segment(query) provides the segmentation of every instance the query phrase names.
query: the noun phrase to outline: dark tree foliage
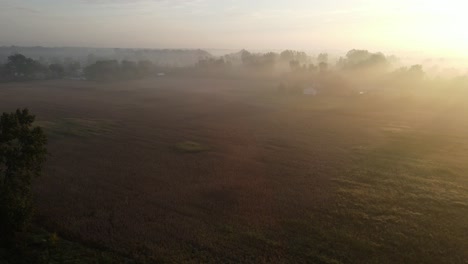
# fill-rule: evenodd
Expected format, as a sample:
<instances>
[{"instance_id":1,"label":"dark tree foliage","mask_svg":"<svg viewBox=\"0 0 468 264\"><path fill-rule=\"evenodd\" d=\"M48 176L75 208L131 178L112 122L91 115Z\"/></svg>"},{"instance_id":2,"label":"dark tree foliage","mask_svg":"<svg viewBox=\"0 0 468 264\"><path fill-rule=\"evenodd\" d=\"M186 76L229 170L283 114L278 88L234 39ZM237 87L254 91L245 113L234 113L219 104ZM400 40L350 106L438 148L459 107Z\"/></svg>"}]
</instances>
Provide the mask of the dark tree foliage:
<instances>
[{"instance_id":1,"label":"dark tree foliage","mask_svg":"<svg viewBox=\"0 0 468 264\"><path fill-rule=\"evenodd\" d=\"M258 69L270 69L274 67L276 62L279 57L279 55L273 52L271 52L264 54L254 54L249 52L245 50L241 50L241 60L243 65L247 67Z\"/></svg>"},{"instance_id":2,"label":"dark tree foliage","mask_svg":"<svg viewBox=\"0 0 468 264\"><path fill-rule=\"evenodd\" d=\"M27 57L21 54L16 54L8 57L6 64L0 66L0 81L27 81L34 80L57 79L61 79L67 77L81 77L81 67L80 63L68 58L62 62L56 58L50 65L44 58L40 58L39 61Z\"/></svg>"},{"instance_id":3,"label":"dark tree foliage","mask_svg":"<svg viewBox=\"0 0 468 264\"><path fill-rule=\"evenodd\" d=\"M345 59L339 59L338 66L345 70L360 70L365 69L382 70L386 70L389 64L385 55L379 52L377 53L372 53L366 50L359 50L353 49L348 52Z\"/></svg>"},{"instance_id":4,"label":"dark tree foliage","mask_svg":"<svg viewBox=\"0 0 468 264\"><path fill-rule=\"evenodd\" d=\"M64 67L60 64L51 64L50 66L49 64L50 77L53 78L63 78L65 75L65 71Z\"/></svg>"},{"instance_id":5,"label":"dark tree foliage","mask_svg":"<svg viewBox=\"0 0 468 264\"><path fill-rule=\"evenodd\" d=\"M422 65L412 65L410 68L404 67L398 69L392 73L394 78L395 79L400 81L419 81L423 80L426 74L425 73L423 69Z\"/></svg>"},{"instance_id":6,"label":"dark tree foliage","mask_svg":"<svg viewBox=\"0 0 468 264\"><path fill-rule=\"evenodd\" d=\"M0 65L0 81L5 80L6 78L5 66L4 65Z\"/></svg>"},{"instance_id":7,"label":"dark tree foliage","mask_svg":"<svg viewBox=\"0 0 468 264\"><path fill-rule=\"evenodd\" d=\"M281 52L279 56L281 61L289 63L291 61L297 61L302 64L307 62L308 61L308 57L306 53L304 52L290 50L286 50L282 52Z\"/></svg>"},{"instance_id":8,"label":"dark tree foliage","mask_svg":"<svg viewBox=\"0 0 468 264\"><path fill-rule=\"evenodd\" d=\"M71 59L66 59L63 66L65 71L65 75L68 76L73 76L71 77L77 76L79 75L79 71L81 68L81 64L78 62Z\"/></svg>"},{"instance_id":9,"label":"dark tree foliage","mask_svg":"<svg viewBox=\"0 0 468 264\"><path fill-rule=\"evenodd\" d=\"M327 53L321 53L317 56L317 60L319 64L320 63L323 62L328 63L328 59L329 57Z\"/></svg>"},{"instance_id":10,"label":"dark tree foliage","mask_svg":"<svg viewBox=\"0 0 468 264\"><path fill-rule=\"evenodd\" d=\"M30 80L35 79L38 75L42 74L46 71L45 67L38 62L30 58L28 58L21 54L16 54L8 57L8 60L4 67L5 67L4 72L5 77L10 80Z\"/></svg>"},{"instance_id":11,"label":"dark tree foliage","mask_svg":"<svg viewBox=\"0 0 468 264\"><path fill-rule=\"evenodd\" d=\"M114 60L107 60L105 61L98 61L95 63L85 68L85 74L88 79L93 80L108 80L117 78L120 74L120 66L118 61Z\"/></svg>"},{"instance_id":12,"label":"dark tree foliage","mask_svg":"<svg viewBox=\"0 0 468 264\"><path fill-rule=\"evenodd\" d=\"M43 164L46 157L46 136L40 127L33 127L35 116L31 115L27 109L19 109L12 113L3 113L0 119L0 238L6 238L15 232L24 230L30 223L33 211L31 184L33 177L38 177L41 173Z\"/></svg>"}]
</instances>

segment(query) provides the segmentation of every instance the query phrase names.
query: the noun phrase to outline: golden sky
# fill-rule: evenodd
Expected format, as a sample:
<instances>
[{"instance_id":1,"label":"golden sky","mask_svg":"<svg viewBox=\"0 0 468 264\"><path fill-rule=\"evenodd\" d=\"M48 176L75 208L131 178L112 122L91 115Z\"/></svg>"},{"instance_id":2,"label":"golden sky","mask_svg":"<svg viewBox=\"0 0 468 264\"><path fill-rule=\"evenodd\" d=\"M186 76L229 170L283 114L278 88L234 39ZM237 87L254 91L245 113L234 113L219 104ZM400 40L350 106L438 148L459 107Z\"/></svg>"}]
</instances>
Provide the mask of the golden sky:
<instances>
[{"instance_id":1,"label":"golden sky","mask_svg":"<svg viewBox=\"0 0 468 264\"><path fill-rule=\"evenodd\" d=\"M437 1L433 0L330 0L326 1L300 0L259 0L255 1L239 0L38 0L0 0L0 45L89 46L112 47L159 48L278 49L290 48L308 50L345 50L357 48L388 52L397 51L420 52L429 56L461 56L468 57L468 34L465 29L468 24L468 1L454 0Z\"/></svg>"}]
</instances>

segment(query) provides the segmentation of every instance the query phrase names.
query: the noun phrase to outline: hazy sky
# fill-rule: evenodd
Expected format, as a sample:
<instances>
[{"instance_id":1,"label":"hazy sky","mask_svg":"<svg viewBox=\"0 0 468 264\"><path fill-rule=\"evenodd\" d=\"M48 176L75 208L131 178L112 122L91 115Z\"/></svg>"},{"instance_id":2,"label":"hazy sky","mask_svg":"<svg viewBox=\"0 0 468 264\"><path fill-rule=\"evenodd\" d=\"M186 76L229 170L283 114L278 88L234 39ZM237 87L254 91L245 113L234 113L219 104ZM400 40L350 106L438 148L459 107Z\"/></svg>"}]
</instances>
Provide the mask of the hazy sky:
<instances>
[{"instance_id":1,"label":"hazy sky","mask_svg":"<svg viewBox=\"0 0 468 264\"><path fill-rule=\"evenodd\" d=\"M309 50L345 50L353 48L364 48L372 50L391 51L409 50L435 54L468 54L468 33L465 29L468 25L468 1L464 0L324 0L317 1L311 0L0 0L0 45L89 46L110 47L173 48L277 49L290 48Z\"/></svg>"}]
</instances>

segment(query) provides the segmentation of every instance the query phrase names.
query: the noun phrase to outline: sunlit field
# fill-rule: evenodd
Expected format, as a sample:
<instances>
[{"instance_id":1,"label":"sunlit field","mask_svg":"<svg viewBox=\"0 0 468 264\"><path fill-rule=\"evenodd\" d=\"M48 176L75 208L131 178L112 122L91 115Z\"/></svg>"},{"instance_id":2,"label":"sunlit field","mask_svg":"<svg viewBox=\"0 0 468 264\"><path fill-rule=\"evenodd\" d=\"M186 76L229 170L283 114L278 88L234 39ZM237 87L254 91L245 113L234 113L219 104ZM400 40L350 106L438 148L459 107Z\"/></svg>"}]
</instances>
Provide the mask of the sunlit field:
<instances>
[{"instance_id":1,"label":"sunlit field","mask_svg":"<svg viewBox=\"0 0 468 264\"><path fill-rule=\"evenodd\" d=\"M357 94L307 96L281 92L277 80L169 76L145 80L112 82L71 81L63 80L0 84L0 111L12 111L19 107L28 107L37 117L37 124L43 127L49 137L48 152L45 174L34 183L37 209L35 223L62 238L104 250L115 257L130 258L142 263L468 263L468 247L468 106L464 100L468 94L459 90L433 91L410 89L387 94L386 90Z\"/></svg>"}]
</instances>

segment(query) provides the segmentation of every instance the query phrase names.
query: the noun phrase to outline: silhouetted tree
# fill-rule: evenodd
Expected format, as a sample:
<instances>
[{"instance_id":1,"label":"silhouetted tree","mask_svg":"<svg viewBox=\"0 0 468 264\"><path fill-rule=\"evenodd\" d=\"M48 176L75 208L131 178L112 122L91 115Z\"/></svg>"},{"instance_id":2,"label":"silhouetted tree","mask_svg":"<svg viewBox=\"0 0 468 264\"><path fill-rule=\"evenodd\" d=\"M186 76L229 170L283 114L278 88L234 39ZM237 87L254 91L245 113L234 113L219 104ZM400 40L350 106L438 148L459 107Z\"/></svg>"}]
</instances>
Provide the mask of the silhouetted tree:
<instances>
[{"instance_id":1,"label":"silhouetted tree","mask_svg":"<svg viewBox=\"0 0 468 264\"><path fill-rule=\"evenodd\" d=\"M249 66L254 64L255 59L253 54L246 50L242 50L241 53L241 60L243 65L245 65Z\"/></svg>"},{"instance_id":2,"label":"silhouetted tree","mask_svg":"<svg viewBox=\"0 0 468 264\"><path fill-rule=\"evenodd\" d=\"M350 70L375 69L373 70L383 70L387 68L389 64L384 54L380 53L381 52L376 53L372 53L366 50L359 50L353 49L348 52L345 59L340 59L337 64L337 66L341 66L343 69Z\"/></svg>"},{"instance_id":3,"label":"silhouetted tree","mask_svg":"<svg viewBox=\"0 0 468 264\"><path fill-rule=\"evenodd\" d=\"M3 113L0 119L0 237L5 238L17 231L21 231L29 225L33 211L33 206L31 184L33 177L39 176L42 170L42 166L46 157L46 137L40 127L33 127L35 116L29 114L28 109L18 110L13 113Z\"/></svg>"},{"instance_id":4,"label":"silhouetted tree","mask_svg":"<svg viewBox=\"0 0 468 264\"><path fill-rule=\"evenodd\" d=\"M4 65L0 65L0 81L5 80L6 78L5 67Z\"/></svg>"},{"instance_id":5,"label":"silhouetted tree","mask_svg":"<svg viewBox=\"0 0 468 264\"><path fill-rule=\"evenodd\" d=\"M294 52L291 50L286 50L280 53L280 60L284 62L288 63L293 60L295 59Z\"/></svg>"},{"instance_id":6,"label":"silhouetted tree","mask_svg":"<svg viewBox=\"0 0 468 264\"><path fill-rule=\"evenodd\" d=\"M65 75L65 70L63 66L59 64L52 64L50 65L49 66L49 70L52 78L63 78Z\"/></svg>"},{"instance_id":7,"label":"silhouetted tree","mask_svg":"<svg viewBox=\"0 0 468 264\"><path fill-rule=\"evenodd\" d=\"M320 63L323 62L328 63L328 57L329 57L327 53L321 53L317 56L317 60L319 64Z\"/></svg>"},{"instance_id":8,"label":"silhouetted tree","mask_svg":"<svg viewBox=\"0 0 468 264\"><path fill-rule=\"evenodd\" d=\"M288 63L293 60L297 61L301 64L307 63L308 61L308 57L306 53L304 52L290 50L286 50L282 52L281 52L279 56L281 61L284 62Z\"/></svg>"},{"instance_id":9,"label":"silhouetted tree","mask_svg":"<svg viewBox=\"0 0 468 264\"><path fill-rule=\"evenodd\" d=\"M30 58L28 58L21 54L16 54L8 57L8 60L5 66L5 75L7 79L14 80L30 80L35 78L39 74L44 71L44 67L38 62Z\"/></svg>"},{"instance_id":10,"label":"silhouetted tree","mask_svg":"<svg viewBox=\"0 0 468 264\"><path fill-rule=\"evenodd\" d=\"M117 60L106 60L104 61L98 61L88 66L84 69L85 74L88 80L110 80L121 77L119 74L120 74L120 66Z\"/></svg>"},{"instance_id":11,"label":"silhouetted tree","mask_svg":"<svg viewBox=\"0 0 468 264\"><path fill-rule=\"evenodd\" d=\"M270 69L274 67L279 56L279 55L273 52L271 52L263 54L253 54L245 50L241 51L241 60L243 65L248 67L257 69L261 70Z\"/></svg>"},{"instance_id":12,"label":"silhouetted tree","mask_svg":"<svg viewBox=\"0 0 468 264\"><path fill-rule=\"evenodd\" d=\"M405 67L400 68L393 72L392 74L394 78L401 82L416 81L420 81L424 79L425 73L423 70L422 65L414 65L409 68Z\"/></svg>"},{"instance_id":13,"label":"silhouetted tree","mask_svg":"<svg viewBox=\"0 0 468 264\"><path fill-rule=\"evenodd\" d=\"M68 76L75 76L79 75L81 67L81 66L80 62L76 61L74 61L71 59L65 59L64 65L63 66L65 71L65 75Z\"/></svg>"}]
</instances>

